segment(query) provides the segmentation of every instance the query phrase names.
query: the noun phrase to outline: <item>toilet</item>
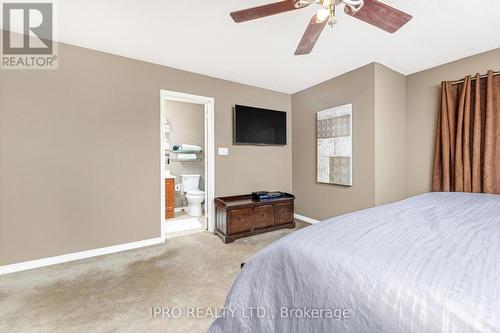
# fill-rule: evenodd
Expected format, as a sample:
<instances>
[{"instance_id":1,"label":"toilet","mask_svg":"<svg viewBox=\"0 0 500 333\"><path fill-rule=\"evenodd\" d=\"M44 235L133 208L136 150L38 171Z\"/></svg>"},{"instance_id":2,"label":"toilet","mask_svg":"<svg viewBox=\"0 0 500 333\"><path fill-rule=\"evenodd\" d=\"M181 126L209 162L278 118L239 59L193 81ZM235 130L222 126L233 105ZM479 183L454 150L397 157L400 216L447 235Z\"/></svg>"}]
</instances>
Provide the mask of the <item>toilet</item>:
<instances>
[{"instance_id":1,"label":"toilet","mask_svg":"<svg viewBox=\"0 0 500 333\"><path fill-rule=\"evenodd\" d=\"M182 186L182 190L185 194L188 204L188 209L187 213L191 216L198 217L203 215L201 205L205 198L205 192L199 189L200 175L181 175Z\"/></svg>"}]
</instances>

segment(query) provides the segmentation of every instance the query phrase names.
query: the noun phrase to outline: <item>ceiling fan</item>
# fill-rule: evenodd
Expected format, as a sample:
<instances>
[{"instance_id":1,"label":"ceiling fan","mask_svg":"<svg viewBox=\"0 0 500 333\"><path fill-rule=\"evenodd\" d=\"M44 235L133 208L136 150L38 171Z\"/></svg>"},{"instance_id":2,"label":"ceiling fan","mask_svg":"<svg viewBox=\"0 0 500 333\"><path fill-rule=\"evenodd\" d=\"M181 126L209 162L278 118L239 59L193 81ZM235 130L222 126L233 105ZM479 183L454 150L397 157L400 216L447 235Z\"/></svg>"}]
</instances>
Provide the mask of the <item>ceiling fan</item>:
<instances>
[{"instance_id":1,"label":"ceiling fan","mask_svg":"<svg viewBox=\"0 0 500 333\"><path fill-rule=\"evenodd\" d=\"M412 19L412 16L388 5L376 0L286 0L278 2L234 12L230 14L234 21L238 23L286 12L304 8L312 4L319 4L321 7L311 19L307 28L295 52L295 55L301 55L310 53L324 28L328 24L332 26L337 23L336 16L336 7L343 4L345 13L386 31L390 33L395 32Z\"/></svg>"}]
</instances>

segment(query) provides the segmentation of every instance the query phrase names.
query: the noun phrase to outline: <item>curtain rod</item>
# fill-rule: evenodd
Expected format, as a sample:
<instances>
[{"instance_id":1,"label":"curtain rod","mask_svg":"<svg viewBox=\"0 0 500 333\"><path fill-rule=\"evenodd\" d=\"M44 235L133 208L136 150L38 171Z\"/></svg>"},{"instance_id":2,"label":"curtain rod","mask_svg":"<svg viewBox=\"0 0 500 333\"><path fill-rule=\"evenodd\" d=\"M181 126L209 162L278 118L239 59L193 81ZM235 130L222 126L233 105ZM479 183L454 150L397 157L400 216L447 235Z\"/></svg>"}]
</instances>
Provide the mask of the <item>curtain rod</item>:
<instances>
[{"instance_id":1,"label":"curtain rod","mask_svg":"<svg viewBox=\"0 0 500 333\"><path fill-rule=\"evenodd\" d=\"M461 79L463 80L459 80L451 83L451 85L455 85L457 84L464 83L465 81L465 79ZM485 78L489 75L487 74L485 74L480 76L480 79ZM495 76L500 75L500 72L493 72L493 76ZM472 80L476 80L476 77L475 76L470 79Z\"/></svg>"}]
</instances>

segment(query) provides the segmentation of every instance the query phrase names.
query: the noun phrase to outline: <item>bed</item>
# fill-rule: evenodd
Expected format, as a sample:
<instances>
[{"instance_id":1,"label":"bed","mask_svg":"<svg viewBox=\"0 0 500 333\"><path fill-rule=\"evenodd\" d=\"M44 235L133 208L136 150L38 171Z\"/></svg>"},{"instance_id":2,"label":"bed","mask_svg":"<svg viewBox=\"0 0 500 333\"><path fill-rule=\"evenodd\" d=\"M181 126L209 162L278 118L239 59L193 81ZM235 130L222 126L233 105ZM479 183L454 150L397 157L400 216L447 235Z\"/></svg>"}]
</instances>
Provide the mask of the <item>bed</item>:
<instances>
[{"instance_id":1,"label":"bed","mask_svg":"<svg viewBox=\"0 0 500 333\"><path fill-rule=\"evenodd\" d=\"M390 204L360 211L327 220L295 232L273 243L248 260L229 291L224 308L209 329L209 333L327 332L500 332L500 195L453 193L428 193Z\"/></svg>"}]
</instances>

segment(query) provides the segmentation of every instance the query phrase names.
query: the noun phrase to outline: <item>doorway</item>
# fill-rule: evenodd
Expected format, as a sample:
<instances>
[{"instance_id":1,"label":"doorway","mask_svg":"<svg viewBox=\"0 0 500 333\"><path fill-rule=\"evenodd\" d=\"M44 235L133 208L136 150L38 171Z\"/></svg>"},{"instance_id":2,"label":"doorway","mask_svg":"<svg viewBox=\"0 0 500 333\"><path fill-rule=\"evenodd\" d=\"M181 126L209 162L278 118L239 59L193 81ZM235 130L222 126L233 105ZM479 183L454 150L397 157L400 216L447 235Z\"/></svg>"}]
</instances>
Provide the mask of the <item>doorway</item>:
<instances>
[{"instance_id":1,"label":"doorway","mask_svg":"<svg viewBox=\"0 0 500 333\"><path fill-rule=\"evenodd\" d=\"M160 90L160 101L161 175L161 237L164 239L206 230L214 232L214 207L213 203L215 178L214 165L215 150L214 145L214 98L164 90Z\"/></svg>"}]
</instances>

